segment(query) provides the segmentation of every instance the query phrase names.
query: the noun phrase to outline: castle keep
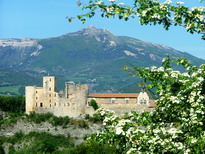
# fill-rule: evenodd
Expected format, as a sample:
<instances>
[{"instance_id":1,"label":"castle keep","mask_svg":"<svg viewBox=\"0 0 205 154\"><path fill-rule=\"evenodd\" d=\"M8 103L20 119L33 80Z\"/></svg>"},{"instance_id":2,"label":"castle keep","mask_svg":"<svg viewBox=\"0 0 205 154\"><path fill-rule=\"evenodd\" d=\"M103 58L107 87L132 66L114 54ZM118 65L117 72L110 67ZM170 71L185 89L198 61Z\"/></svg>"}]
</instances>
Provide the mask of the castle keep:
<instances>
[{"instance_id":1,"label":"castle keep","mask_svg":"<svg viewBox=\"0 0 205 154\"><path fill-rule=\"evenodd\" d=\"M57 116L64 116L77 117L81 115L90 114L92 115L94 113L94 109L88 105L91 100L94 99L100 107L107 109L114 110L117 114L121 114L123 112L128 112L132 110L140 111L143 110L150 110L150 108L154 106L153 102L147 92L143 91L138 94L136 93L114 93L88 94L88 84L77 84L77 85L73 82L65 82L65 90L60 92L56 92L56 80L54 76L47 76L43 78L43 87L31 86L26 86L25 90L26 96L26 113L28 114L31 112L43 113L50 112Z\"/></svg>"}]
</instances>

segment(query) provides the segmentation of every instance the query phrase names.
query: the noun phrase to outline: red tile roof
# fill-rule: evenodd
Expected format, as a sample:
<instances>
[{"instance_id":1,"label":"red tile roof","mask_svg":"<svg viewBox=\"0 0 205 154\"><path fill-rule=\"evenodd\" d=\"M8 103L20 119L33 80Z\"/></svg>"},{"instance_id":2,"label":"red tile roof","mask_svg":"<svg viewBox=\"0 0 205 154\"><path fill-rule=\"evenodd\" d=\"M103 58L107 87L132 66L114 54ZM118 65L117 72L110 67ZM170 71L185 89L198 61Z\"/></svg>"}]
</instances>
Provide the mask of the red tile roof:
<instances>
[{"instance_id":1,"label":"red tile roof","mask_svg":"<svg viewBox=\"0 0 205 154\"><path fill-rule=\"evenodd\" d=\"M89 94L88 97L90 97L93 98L91 97L98 98L137 98L139 94L137 93L92 93L94 94Z\"/></svg>"}]
</instances>

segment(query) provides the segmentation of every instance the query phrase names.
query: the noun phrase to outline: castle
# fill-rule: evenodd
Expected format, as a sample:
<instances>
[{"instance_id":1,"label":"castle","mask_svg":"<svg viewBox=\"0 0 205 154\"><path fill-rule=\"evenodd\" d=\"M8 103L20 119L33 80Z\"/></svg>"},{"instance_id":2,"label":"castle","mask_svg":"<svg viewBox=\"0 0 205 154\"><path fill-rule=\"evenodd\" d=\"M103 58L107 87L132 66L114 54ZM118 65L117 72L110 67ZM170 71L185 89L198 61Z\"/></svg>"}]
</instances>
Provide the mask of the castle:
<instances>
[{"instance_id":1,"label":"castle","mask_svg":"<svg viewBox=\"0 0 205 154\"><path fill-rule=\"evenodd\" d=\"M65 90L61 92L56 92L56 80L54 76L47 76L43 78L43 87L31 86L25 86L26 104L26 113L28 114L31 112L41 113L45 113L50 112L57 116L62 116L77 117L81 115L89 114L91 115L95 112L92 106L89 106L89 102L93 99L97 102L98 106L103 108L112 110L119 114L133 110L139 111L144 110L150 111L154 105L148 93L145 91L140 92L139 94L135 93L100 93L88 94L88 84L77 84L77 85L73 82L65 82Z\"/></svg>"}]
</instances>

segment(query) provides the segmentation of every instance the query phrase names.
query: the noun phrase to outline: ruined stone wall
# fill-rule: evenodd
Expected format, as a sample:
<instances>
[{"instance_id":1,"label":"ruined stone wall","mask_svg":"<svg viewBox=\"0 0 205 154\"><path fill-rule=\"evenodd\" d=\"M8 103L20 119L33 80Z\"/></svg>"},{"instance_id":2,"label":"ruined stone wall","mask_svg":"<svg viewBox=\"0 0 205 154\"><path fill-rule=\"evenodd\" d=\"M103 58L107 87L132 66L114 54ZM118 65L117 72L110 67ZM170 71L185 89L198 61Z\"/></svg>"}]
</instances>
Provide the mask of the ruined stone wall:
<instances>
[{"instance_id":1,"label":"ruined stone wall","mask_svg":"<svg viewBox=\"0 0 205 154\"><path fill-rule=\"evenodd\" d=\"M30 86L26 87L26 113L29 114L29 112L45 113L50 112L57 116L64 116L77 117L84 114L94 113L94 109L92 107L88 107L87 104L88 86L86 85L78 84L76 85L72 82L67 82L62 96L59 96L57 92L55 92L55 83L56 85L55 77L51 76L45 76L47 77L43 77L43 87Z\"/></svg>"},{"instance_id":2,"label":"ruined stone wall","mask_svg":"<svg viewBox=\"0 0 205 154\"><path fill-rule=\"evenodd\" d=\"M148 94L145 92L141 92L138 97L134 98L133 97L127 98L91 98L93 97L88 98L88 84L77 84L77 85L73 82L65 82L65 90L59 95L55 90L56 85L56 81L54 76L47 76L43 78L43 87L29 86L26 87L26 113L32 112L34 111L38 113L45 113L50 112L57 116L64 116L77 117L81 115L90 114L92 115L94 113L94 109L92 107L88 106L88 102L94 99L97 103L99 107L112 110L119 114L133 110L139 111L144 110L150 110L149 106L150 102Z\"/></svg>"}]
</instances>

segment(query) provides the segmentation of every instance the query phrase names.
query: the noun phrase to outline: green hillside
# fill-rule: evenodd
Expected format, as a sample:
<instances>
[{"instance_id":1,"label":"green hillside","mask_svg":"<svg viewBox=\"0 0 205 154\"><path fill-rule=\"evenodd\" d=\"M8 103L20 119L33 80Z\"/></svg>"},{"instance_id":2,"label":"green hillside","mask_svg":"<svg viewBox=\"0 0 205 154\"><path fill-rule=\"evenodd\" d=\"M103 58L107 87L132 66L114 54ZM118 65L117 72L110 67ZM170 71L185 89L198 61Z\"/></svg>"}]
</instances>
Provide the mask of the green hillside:
<instances>
[{"instance_id":1,"label":"green hillside","mask_svg":"<svg viewBox=\"0 0 205 154\"><path fill-rule=\"evenodd\" d=\"M42 79L41 77L48 74L57 76L58 84L58 90L64 88L64 81L70 81L88 83L90 86L90 92L133 92L126 87L131 84L135 85L142 80L130 77L126 71L123 71L124 66L141 66L145 67L154 65L159 66L161 65L161 60L168 55L174 58L184 57L191 61L193 64L198 65L205 63L205 60L197 58L187 53L181 52L169 47L166 47L162 45L151 43L124 36L115 36L109 31L92 27L88 27L77 32L66 34L58 37L52 38L35 40L33 39L28 40L29 43L34 45L19 48L15 48L11 46L4 47L0 47L2 53L0 55L0 68L2 68L0 78L0 82L12 85L13 89L3 88L0 87L0 92L6 93L8 91L20 94L16 89L20 88L26 85L41 85ZM132 86L133 91L139 91L138 87ZM10 73L5 72L6 69L10 69ZM16 55L16 61L14 61L13 55ZM20 40L13 40L19 43ZM6 57L6 62L3 58Z\"/></svg>"}]
</instances>

